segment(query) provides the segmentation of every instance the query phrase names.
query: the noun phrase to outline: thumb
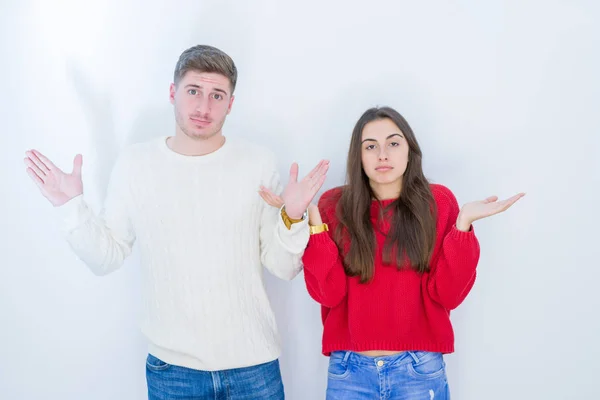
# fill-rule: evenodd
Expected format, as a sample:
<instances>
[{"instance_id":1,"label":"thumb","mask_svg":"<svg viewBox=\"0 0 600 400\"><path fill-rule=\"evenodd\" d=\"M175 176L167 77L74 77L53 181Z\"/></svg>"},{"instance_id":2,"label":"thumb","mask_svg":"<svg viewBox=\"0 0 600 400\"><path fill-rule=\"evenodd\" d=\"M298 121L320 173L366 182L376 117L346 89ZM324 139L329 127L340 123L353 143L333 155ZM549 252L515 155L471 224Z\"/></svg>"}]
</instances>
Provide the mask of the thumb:
<instances>
[{"instance_id":1,"label":"thumb","mask_svg":"<svg viewBox=\"0 0 600 400\"><path fill-rule=\"evenodd\" d=\"M498 200L498 197L496 196L491 196L487 198L482 202L486 204L489 203L494 202Z\"/></svg>"},{"instance_id":2,"label":"thumb","mask_svg":"<svg viewBox=\"0 0 600 400\"><path fill-rule=\"evenodd\" d=\"M80 176L81 174L83 159L82 161L82 156L81 154L77 154L74 159L73 164L73 174L76 175Z\"/></svg>"},{"instance_id":3,"label":"thumb","mask_svg":"<svg viewBox=\"0 0 600 400\"><path fill-rule=\"evenodd\" d=\"M297 182L298 174L298 164L294 162L291 167L290 170L290 177L289 181L294 183Z\"/></svg>"}]
</instances>

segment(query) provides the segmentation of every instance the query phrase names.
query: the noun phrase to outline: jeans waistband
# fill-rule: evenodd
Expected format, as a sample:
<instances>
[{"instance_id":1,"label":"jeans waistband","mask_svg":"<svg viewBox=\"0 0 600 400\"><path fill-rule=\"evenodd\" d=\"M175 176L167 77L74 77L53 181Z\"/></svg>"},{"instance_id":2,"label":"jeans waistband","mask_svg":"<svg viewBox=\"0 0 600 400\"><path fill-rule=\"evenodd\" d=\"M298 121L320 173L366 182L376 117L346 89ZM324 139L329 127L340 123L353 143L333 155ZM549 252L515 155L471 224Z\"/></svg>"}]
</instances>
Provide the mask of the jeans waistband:
<instances>
[{"instance_id":1,"label":"jeans waistband","mask_svg":"<svg viewBox=\"0 0 600 400\"><path fill-rule=\"evenodd\" d=\"M430 352L416 351L405 351L397 354L385 356L368 356L349 351L336 351L331 353L330 357L341 359L343 363L371 366L382 366L401 365L415 362L418 363L425 355L430 354Z\"/></svg>"}]
</instances>

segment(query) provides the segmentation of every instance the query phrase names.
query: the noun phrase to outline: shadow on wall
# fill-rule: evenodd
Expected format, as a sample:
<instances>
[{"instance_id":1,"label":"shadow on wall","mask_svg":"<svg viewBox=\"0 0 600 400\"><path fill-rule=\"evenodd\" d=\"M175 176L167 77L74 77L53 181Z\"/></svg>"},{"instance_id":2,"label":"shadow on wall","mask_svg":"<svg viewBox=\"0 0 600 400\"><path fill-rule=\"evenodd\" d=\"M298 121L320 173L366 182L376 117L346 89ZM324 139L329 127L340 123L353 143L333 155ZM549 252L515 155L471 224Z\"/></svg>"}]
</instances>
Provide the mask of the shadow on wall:
<instances>
[{"instance_id":1,"label":"shadow on wall","mask_svg":"<svg viewBox=\"0 0 600 400\"><path fill-rule=\"evenodd\" d=\"M175 134L175 122L172 105L168 102L168 98L165 98L164 105L160 106L154 106L143 109L135 120L126 141L126 145L143 142L162 136L171 136Z\"/></svg>"},{"instance_id":2,"label":"shadow on wall","mask_svg":"<svg viewBox=\"0 0 600 400\"><path fill-rule=\"evenodd\" d=\"M89 125L91 134L90 147L94 152L96 161L92 167L87 163L88 170L92 176L90 182L100 199L104 199L113 166L123 146L141 142L165 135L170 135L174 133L174 122L172 106L165 97L164 106L149 107L142 111L134 121L132 128L122 144L117 139L118 135L116 129L113 107L108 93L93 85L91 80L76 63L70 60L67 64L67 75L73 86L80 101L82 111ZM85 161L91 158L84 155L84 169L86 166Z\"/></svg>"},{"instance_id":3,"label":"shadow on wall","mask_svg":"<svg viewBox=\"0 0 600 400\"><path fill-rule=\"evenodd\" d=\"M111 171L119 152L113 111L109 94L94 86L90 79L86 76L81 67L71 60L67 60L66 75L73 85L78 97L82 112L89 125L91 134L90 146L96 154L97 161L94 167L87 169L93 177L90 181L100 199L104 199ZM84 155L84 169L87 161L91 158Z\"/></svg>"}]
</instances>

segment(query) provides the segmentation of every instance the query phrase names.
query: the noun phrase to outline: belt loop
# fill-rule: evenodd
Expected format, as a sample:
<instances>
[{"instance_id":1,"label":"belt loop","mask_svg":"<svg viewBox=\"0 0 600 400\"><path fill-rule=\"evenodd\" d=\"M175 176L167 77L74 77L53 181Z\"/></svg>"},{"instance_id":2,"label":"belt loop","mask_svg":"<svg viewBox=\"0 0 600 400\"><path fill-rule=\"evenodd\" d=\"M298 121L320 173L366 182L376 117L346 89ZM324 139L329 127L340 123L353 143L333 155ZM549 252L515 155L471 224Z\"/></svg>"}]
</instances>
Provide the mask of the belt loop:
<instances>
[{"instance_id":1,"label":"belt loop","mask_svg":"<svg viewBox=\"0 0 600 400\"><path fill-rule=\"evenodd\" d=\"M420 360L419 359L415 353L416 352L408 351L408 353L413 359L415 363L419 363Z\"/></svg>"},{"instance_id":2,"label":"belt loop","mask_svg":"<svg viewBox=\"0 0 600 400\"><path fill-rule=\"evenodd\" d=\"M347 363L347 361L349 357L351 354L351 352L350 351L346 351L344 356L343 358L342 365L344 365L344 367Z\"/></svg>"}]
</instances>

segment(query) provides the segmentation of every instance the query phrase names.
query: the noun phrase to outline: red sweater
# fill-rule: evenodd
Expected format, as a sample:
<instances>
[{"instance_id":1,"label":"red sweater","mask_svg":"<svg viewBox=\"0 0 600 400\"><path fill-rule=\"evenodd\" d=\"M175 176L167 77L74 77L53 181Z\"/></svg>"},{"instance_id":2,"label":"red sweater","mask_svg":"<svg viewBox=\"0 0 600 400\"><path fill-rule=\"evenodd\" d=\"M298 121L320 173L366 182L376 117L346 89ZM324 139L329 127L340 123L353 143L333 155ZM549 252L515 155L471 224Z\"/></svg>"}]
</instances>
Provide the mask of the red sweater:
<instances>
[{"instance_id":1,"label":"red sweater","mask_svg":"<svg viewBox=\"0 0 600 400\"><path fill-rule=\"evenodd\" d=\"M450 310L454 309L464 300L474 284L479 256L479 244L472 227L468 232L459 231L455 225L459 209L455 196L449 189L441 185L432 184L431 189L438 208L437 236L429 272L421 274L408 267L399 271L394 265L384 265L382 261L382 251L389 224L379 222L383 233L376 231L377 246L373 279L365 284L361 284L358 277L348 277L343 268L341 251L331 238L338 224L335 209L341 194L341 188L331 189L322 195L318 205L323 221L328 224L330 231L312 235L303 256L305 282L310 296L320 304L324 329L322 343L322 353L328 357L335 350L359 351L378 350L403 351L427 351L449 353L454 352L454 334L450 319ZM371 212L373 224L377 224L380 202L372 201ZM386 200L380 203L384 207L391 204L394 200Z\"/></svg>"}]
</instances>

